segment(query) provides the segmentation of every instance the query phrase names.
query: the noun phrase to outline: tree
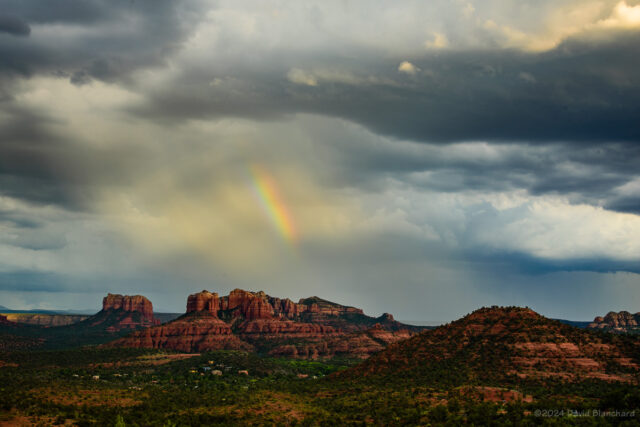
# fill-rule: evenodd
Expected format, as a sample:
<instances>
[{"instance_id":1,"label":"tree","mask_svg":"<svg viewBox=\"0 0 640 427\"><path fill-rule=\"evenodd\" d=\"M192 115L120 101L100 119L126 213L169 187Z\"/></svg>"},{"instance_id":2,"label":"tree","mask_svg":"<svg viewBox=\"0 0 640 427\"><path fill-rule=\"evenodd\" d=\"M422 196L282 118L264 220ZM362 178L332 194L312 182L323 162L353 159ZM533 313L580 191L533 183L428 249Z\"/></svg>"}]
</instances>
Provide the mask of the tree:
<instances>
[{"instance_id":1,"label":"tree","mask_svg":"<svg viewBox=\"0 0 640 427\"><path fill-rule=\"evenodd\" d=\"M115 427L126 427L126 422L125 424L123 417L119 414L116 416Z\"/></svg>"}]
</instances>

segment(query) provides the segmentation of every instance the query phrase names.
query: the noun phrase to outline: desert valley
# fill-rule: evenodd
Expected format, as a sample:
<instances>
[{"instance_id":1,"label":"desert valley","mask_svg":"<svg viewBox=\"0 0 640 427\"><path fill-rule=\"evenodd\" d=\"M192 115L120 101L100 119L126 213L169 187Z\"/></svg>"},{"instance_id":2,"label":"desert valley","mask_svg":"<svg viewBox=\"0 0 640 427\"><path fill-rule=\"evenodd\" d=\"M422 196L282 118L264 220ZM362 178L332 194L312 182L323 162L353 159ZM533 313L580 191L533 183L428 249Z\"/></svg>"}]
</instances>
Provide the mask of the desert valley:
<instances>
[{"instance_id":1,"label":"desert valley","mask_svg":"<svg viewBox=\"0 0 640 427\"><path fill-rule=\"evenodd\" d=\"M23 315L10 312L0 317L0 375L2 379L2 425L38 424L117 425L181 425L276 424L296 425L345 424L427 424L436 425L473 424L538 425L552 419L567 424L583 425L577 414L619 414L589 418L605 425L633 422L640 407L640 348L634 315L612 312L579 329L566 321L548 319L527 308L497 306L479 309L458 320L435 328L402 324L386 313L378 317L367 316L362 310L310 296L297 302L237 288L224 297L208 290L187 296L185 314L154 313L152 302L143 296L106 295L101 312L74 318L64 314Z\"/></svg>"}]
</instances>

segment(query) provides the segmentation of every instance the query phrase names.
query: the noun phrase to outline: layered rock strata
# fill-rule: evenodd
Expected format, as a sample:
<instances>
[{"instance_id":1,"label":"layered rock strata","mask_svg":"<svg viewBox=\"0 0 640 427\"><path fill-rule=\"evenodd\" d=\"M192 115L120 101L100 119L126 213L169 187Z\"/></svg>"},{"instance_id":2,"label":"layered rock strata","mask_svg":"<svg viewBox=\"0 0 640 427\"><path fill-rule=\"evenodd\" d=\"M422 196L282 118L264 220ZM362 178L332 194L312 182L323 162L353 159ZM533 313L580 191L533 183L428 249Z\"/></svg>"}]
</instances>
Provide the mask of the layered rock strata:
<instances>
[{"instance_id":1,"label":"layered rock strata","mask_svg":"<svg viewBox=\"0 0 640 427\"><path fill-rule=\"evenodd\" d=\"M612 311L603 317L597 316L593 322L588 325L588 327L594 329L607 330L613 332L629 332L640 329L640 312L633 314L627 311L614 312Z\"/></svg>"},{"instance_id":2,"label":"layered rock strata","mask_svg":"<svg viewBox=\"0 0 640 427\"><path fill-rule=\"evenodd\" d=\"M153 307L151 302L146 297L139 295L132 296L115 294L108 294L103 300L103 307L101 311L78 324L92 327L105 326L108 332L117 332L122 330L146 328L161 324L153 315Z\"/></svg>"},{"instance_id":3,"label":"layered rock strata","mask_svg":"<svg viewBox=\"0 0 640 427\"><path fill-rule=\"evenodd\" d=\"M337 304L315 297L301 299L297 304L291 300L272 297L262 292L251 292L235 288L227 297L206 290L188 296L185 315L164 325L137 332L117 341L112 345L132 347L167 348L182 351L201 351L225 349L253 349L257 351L300 357L329 357L335 354L351 355L355 357L365 357L383 348L388 343L409 337L419 329L398 323L388 314L375 318L365 315L361 309ZM354 333L368 331L359 336ZM288 347L281 346L292 345L295 351Z\"/></svg>"}]
</instances>

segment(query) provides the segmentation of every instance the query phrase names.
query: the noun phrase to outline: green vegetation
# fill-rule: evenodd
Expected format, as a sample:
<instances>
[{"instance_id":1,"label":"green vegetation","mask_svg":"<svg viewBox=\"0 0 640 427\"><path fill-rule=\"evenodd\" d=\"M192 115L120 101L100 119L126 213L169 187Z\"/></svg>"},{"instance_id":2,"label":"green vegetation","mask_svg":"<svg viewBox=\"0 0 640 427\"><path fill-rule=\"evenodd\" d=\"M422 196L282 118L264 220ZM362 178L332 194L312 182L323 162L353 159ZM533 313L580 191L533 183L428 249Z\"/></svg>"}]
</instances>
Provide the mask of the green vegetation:
<instances>
[{"instance_id":1,"label":"green vegetation","mask_svg":"<svg viewBox=\"0 0 640 427\"><path fill-rule=\"evenodd\" d=\"M635 337L584 331L542 317L523 308L480 309L468 317L395 344L364 362L349 359L309 360L286 359L238 351L221 351L199 354L185 354L153 349L130 349L89 346L65 350L36 350L14 345L12 352L0 350L0 422L93 426L304 425L426 425L447 426L470 425L547 426L640 425L640 396L639 381L640 345ZM23 331L23 339L28 339L28 328L16 328ZM19 338L5 334L0 341Z\"/></svg>"},{"instance_id":2,"label":"green vegetation","mask_svg":"<svg viewBox=\"0 0 640 427\"><path fill-rule=\"evenodd\" d=\"M620 425L637 425L634 417L578 417L574 415L616 410L635 411L640 415L640 391L634 386L593 380L577 383L545 383L523 380L505 387L485 387L454 365L441 364L418 383L411 375L382 379L374 376L347 379L331 374L352 366L357 361L347 360L315 361L269 358L243 352L224 351L195 355L184 355L159 350L82 348L76 350L9 353L0 355L4 365L0 371L0 421L20 417L43 425L71 423L82 425L166 426L251 424L256 425L359 425L363 424L382 425ZM533 402L524 402L522 397L533 396ZM537 410L547 411L544 416L535 414ZM248 370L248 376L238 372Z\"/></svg>"},{"instance_id":3,"label":"green vegetation","mask_svg":"<svg viewBox=\"0 0 640 427\"><path fill-rule=\"evenodd\" d=\"M109 331L106 326L117 323L119 314L112 311L98 313L90 318L69 325L52 327L44 327L36 325L24 324L13 326L0 326L0 351L19 348L24 349L54 350L78 348L82 346L103 344L132 332L126 328L120 331ZM139 322L141 314L132 312L131 317L134 322Z\"/></svg>"}]
</instances>

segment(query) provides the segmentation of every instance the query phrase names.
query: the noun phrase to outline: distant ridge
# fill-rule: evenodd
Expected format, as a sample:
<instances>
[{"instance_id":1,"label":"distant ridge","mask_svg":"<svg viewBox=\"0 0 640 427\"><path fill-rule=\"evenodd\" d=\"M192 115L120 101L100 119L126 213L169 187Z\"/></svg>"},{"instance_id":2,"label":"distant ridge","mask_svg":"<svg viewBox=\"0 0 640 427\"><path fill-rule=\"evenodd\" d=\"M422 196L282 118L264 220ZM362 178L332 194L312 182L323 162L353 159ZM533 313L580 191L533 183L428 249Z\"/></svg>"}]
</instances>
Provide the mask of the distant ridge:
<instances>
[{"instance_id":1,"label":"distant ridge","mask_svg":"<svg viewBox=\"0 0 640 427\"><path fill-rule=\"evenodd\" d=\"M588 328L595 329L616 333L631 333L636 334L640 333L640 312L633 314L627 311L614 312L612 310L603 317L599 316L589 323Z\"/></svg>"},{"instance_id":2,"label":"distant ridge","mask_svg":"<svg viewBox=\"0 0 640 427\"><path fill-rule=\"evenodd\" d=\"M78 309L61 310L39 309L11 309L4 307L0 306L0 312L9 313L25 313L36 314L59 315L92 315L96 313L96 309L76 310Z\"/></svg>"},{"instance_id":3,"label":"distant ridge","mask_svg":"<svg viewBox=\"0 0 640 427\"><path fill-rule=\"evenodd\" d=\"M562 319L553 319L565 324L579 328L584 329L588 328L590 323L592 322L588 321L578 321Z\"/></svg>"}]
</instances>

